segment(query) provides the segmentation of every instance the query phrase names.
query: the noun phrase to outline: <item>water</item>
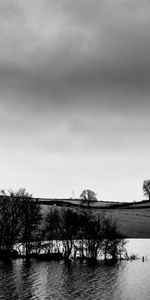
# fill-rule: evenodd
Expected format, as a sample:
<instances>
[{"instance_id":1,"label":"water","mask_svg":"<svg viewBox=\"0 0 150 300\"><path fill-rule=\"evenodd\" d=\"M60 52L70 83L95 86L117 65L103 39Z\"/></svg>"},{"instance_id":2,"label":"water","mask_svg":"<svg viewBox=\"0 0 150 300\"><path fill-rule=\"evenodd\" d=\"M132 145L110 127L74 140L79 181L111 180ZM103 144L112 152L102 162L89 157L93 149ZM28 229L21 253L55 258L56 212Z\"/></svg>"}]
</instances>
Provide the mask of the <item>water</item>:
<instances>
[{"instance_id":1,"label":"water","mask_svg":"<svg viewBox=\"0 0 150 300\"><path fill-rule=\"evenodd\" d=\"M150 240L142 240L129 240L128 252L139 254L140 259L143 255L146 259L143 263L141 259L134 261L121 261L115 264L104 264L104 262L100 262L95 265L90 265L86 262L82 263L78 261L66 264L62 261L58 262L45 262L33 260L28 264L23 260L15 260L8 263L0 261L0 299L11 300L9 299L20 300L29 299L44 300L67 299L65 300L80 299L84 299L91 300L95 299L108 300L128 300L132 299L141 300L150 299L150 285L149 281L150 271Z\"/></svg>"}]
</instances>

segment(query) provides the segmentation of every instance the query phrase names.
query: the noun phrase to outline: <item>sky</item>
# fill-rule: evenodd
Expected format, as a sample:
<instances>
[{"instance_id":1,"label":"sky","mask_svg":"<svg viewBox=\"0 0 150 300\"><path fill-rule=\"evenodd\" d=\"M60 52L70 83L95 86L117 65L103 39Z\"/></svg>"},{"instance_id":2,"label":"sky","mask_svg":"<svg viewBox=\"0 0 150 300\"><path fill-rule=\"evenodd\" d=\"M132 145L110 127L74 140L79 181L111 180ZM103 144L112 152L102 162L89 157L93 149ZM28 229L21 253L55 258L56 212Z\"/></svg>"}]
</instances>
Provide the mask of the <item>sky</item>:
<instances>
[{"instance_id":1,"label":"sky","mask_svg":"<svg viewBox=\"0 0 150 300\"><path fill-rule=\"evenodd\" d=\"M0 0L0 189L17 189L23 187L35 197L72 197L74 190L74 197L78 198L84 189L91 189L96 193L99 200L128 201L138 201L143 199L142 185L144 180L150 178L150 71L150 2L145 0L78 0L74 1L66 0Z\"/></svg>"}]
</instances>

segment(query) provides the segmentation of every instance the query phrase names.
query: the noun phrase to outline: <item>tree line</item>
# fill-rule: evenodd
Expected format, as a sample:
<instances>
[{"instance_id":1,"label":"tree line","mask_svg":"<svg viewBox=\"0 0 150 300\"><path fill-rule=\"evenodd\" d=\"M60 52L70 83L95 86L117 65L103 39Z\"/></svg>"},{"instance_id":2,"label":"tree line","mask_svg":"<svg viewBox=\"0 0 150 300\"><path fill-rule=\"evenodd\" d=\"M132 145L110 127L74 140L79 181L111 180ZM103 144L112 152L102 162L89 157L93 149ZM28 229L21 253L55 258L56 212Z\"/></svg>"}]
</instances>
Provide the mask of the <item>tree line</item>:
<instances>
[{"instance_id":1,"label":"tree line","mask_svg":"<svg viewBox=\"0 0 150 300\"><path fill-rule=\"evenodd\" d=\"M109 217L101 213L95 213L90 209L82 209L58 208L55 206L49 208L45 215L41 210L41 206L37 201L33 200L30 194L24 189L19 189L17 192L11 191L6 192L2 189L0 196L0 257L3 258L18 257L20 246L24 255L20 252L20 257L25 257L28 259L32 256L40 257L43 255L46 257L58 257L62 257L67 260L71 257L75 258L96 260L99 256L103 256L105 259L109 258L116 259L122 256L122 254L125 250L125 241L119 230L117 223Z\"/></svg>"}]
</instances>

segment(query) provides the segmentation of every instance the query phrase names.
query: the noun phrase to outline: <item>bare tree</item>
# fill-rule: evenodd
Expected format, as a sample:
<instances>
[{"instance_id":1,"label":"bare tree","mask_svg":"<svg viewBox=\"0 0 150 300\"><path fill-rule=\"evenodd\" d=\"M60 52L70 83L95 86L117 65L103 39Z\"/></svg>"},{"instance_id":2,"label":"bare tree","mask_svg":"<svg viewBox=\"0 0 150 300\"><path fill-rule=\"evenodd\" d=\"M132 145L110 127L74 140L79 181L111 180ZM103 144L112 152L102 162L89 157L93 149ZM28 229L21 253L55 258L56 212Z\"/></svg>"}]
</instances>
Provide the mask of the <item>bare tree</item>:
<instances>
[{"instance_id":1,"label":"bare tree","mask_svg":"<svg viewBox=\"0 0 150 300\"><path fill-rule=\"evenodd\" d=\"M121 256L125 249L124 246L126 243L124 239L123 240L123 235L120 233L118 224L117 223L117 222L110 217L105 217L103 220L103 238L104 236L103 242L103 246L102 248L105 261L107 258L107 257L111 256L113 260L117 259L118 256L122 257Z\"/></svg>"},{"instance_id":2,"label":"bare tree","mask_svg":"<svg viewBox=\"0 0 150 300\"><path fill-rule=\"evenodd\" d=\"M27 260L30 256L30 253L33 243L37 241L38 237L38 225L40 224L41 220L41 208L38 202L33 200L30 194L27 193L25 189L20 189L19 192L19 196L21 204L21 208L22 226L22 231L21 240L25 246L25 251Z\"/></svg>"},{"instance_id":3,"label":"bare tree","mask_svg":"<svg viewBox=\"0 0 150 300\"><path fill-rule=\"evenodd\" d=\"M83 190L80 196L81 199L83 203L87 203L88 208L90 204L90 203L98 200L97 199L95 192L91 190L87 189L85 190Z\"/></svg>"},{"instance_id":4,"label":"bare tree","mask_svg":"<svg viewBox=\"0 0 150 300\"><path fill-rule=\"evenodd\" d=\"M45 217L44 224L43 232L43 236L46 241L48 241L47 244L48 251L53 253L54 250L55 254L57 252L59 252L59 242L61 238L61 231L62 225L61 214L61 210L56 207L53 207L49 208Z\"/></svg>"},{"instance_id":5,"label":"bare tree","mask_svg":"<svg viewBox=\"0 0 150 300\"><path fill-rule=\"evenodd\" d=\"M79 229L78 214L75 210L67 208L63 208L58 210L57 208L53 208L48 211L48 212L45 219L45 225L46 237L51 241L55 240L55 245L58 240L62 240L63 250L63 255L66 260L69 259L75 244L75 240L77 239L78 231Z\"/></svg>"},{"instance_id":6,"label":"bare tree","mask_svg":"<svg viewBox=\"0 0 150 300\"><path fill-rule=\"evenodd\" d=\"M144 180L143 185L143 190L144 196L148 198L149 202L150 200L150 180Z\"/></svg>"},{"instance_id":7,"label":"bare tree","mask_svg":"<svg viewBox=\"0 0 150 300\"><path fill-rule=\"evenodd\" d=\"M19 236L20 233L22 229L21 212L21 205L20 200L18 196L18 192L8 191L7 193L3 190L1 190L0 195L0 246L1 254L7 257L11 257L15 243L17 243Z\"/></svg>"},{"instance_id":8,"label":"bare tree","mask_svg":"<svg viewBox=\"0 0 150 300\"><path fill-rule=\"evenodd\" d=\"M65 259L68 259L71 254L72 250L74 247L74 242L77 237L78 231L78 213L74 210L67 208L69 209L63 209L62 212L62 224L61 237L63 244L64 251L64 255Z\"/></svg>"},{"instance_id":9,"label":"bare tree","mask_svg":"<svg viewBox=\"0 0 150 300\"><path fill-rule=\"evenodd\" d=\"M103 239L103 220L104 216L99 214L95 215L96 214L87 214L87 223L85 223L85 240L86 254L87 258L89 258L93 260L96 260L99 254L101 247Z\"/></svg>"}]
</instances>

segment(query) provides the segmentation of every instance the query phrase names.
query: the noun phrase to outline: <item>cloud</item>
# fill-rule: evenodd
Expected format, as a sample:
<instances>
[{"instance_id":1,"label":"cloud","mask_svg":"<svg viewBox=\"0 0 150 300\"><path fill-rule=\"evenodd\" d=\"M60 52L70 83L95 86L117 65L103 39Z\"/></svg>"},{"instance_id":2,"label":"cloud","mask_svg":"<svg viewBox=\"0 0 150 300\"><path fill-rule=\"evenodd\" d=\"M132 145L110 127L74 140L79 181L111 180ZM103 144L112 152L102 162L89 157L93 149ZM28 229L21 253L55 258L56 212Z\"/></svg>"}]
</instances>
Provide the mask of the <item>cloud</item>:
<instances>
[{"instance_id":1,"label":"cloud","mask_svg":"<svg viewBox=\"0 0 150 300\"><path fill-rule=\"evenodd\" d=\"M6 17L4 12L3 17L1 33L1 49L3 50L1 56L1 75L8 86L12 84L13 88L24 89L32 93L41 92L43 97L44 92L49 95L64 91L79 91L84 92L98 88L107 90L119 87L132 89L139 88L148 89L148 79L150 74L149 55L150 46L149 37L149 4L145 1L141 4L134 1L108 1L99 3L99 1L88 1L87 8L82 0L75 3L67 1L56 1L55 5L50 1L47 3L42 1L38 1L35 7L35 0L31 5L28 0L26 3L18 3L15 7L11 4L9 8L2 2L5 9L9 11L7 19L9 26L5 24ZM12 18L12 12L15 11L18 18Z\"/></svg>"},{"instance_id":2,"label":"cloud","mask_svg":"<svg viewBox=\"0 0 150 300\"><path fill-rule=\"evenodd\" d=\"M119 175L123 168L126 176L131 166L135 169L139 160L142 175L149 170L146 166L147 154L149 150L149 131L150 127L149 118L149 99L150 89L149 85L150 69L149 55L150 51L150 5L148 1L123 0L103 1L93 0L59 1L34 0L19 1L0 1L0 120L1 148L5 159L1 159L1 167L7 165L7 172L5 172L5 182L7 182L7 173L12 174L12 170L18 157L17 169L29 186L27 173L34 184L33 175L39 172L47 174L37 178L37 182L49 175L55 187L54 179L50 175L52 169L54 178L67 188L67 180L73 185L73 179L80 187L79 180L94 185L95 179L97 189L99 184L99 175L102 182L104 172L105 181L109 170L110 176L115 174L115 179L119 181L122 187L123 176L119 179ZM94 181L88 172L88 164L95 175ZM135 172L132 171L131 181L135 187ZM60 175L66 174L62 183ZM32 161L36 171L32 172ZM79 174L80 165L84 171ZM21 164L26 176L21 171ZM28 170L25 164L29 161ZM72 174L72 181L68 174ZM39 161L39 167L35 166ZM140 157L145 157L144 161Z\"/></svg>"}]
</instances>

